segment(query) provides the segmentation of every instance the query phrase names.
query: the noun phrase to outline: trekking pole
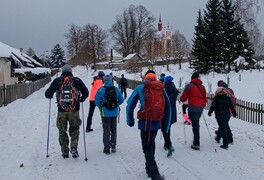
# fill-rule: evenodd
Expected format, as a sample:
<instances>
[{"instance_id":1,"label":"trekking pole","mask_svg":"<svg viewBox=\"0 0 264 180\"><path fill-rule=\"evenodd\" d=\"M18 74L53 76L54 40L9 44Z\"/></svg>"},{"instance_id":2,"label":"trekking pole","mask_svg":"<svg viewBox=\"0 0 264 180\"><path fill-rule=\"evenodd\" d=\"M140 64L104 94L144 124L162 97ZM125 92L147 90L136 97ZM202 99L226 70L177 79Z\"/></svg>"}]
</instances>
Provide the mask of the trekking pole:
<instances>
[{"instance_id":1,"label":"trekking pole","mask_svg":"<svg viewBox=\"0 0 264 180\"><path fill-rule=\"evenodd\" d=\"M203 113L202 113L204 121L208 131L212 144L212 145L214 149L216 153L217 151L214 145L211 134L209 130L209 128L207 124Z\"/></svg>"},{"instance_id":2,"label":"trekking pole","mask_svg":"<svg viewBox=\"0 0 264 180\"><path fill-rule=\"evenodd\" d=\"M49 101L49 112L48 123L48 127L47 140L47 150L46 155L47 159L49 156L48 152L49 148L49 141L50 127L50 116L51 112L50 114L51 110L51 98Z\"/></svg>"},{"instance_id":3,"label":"trekking pole","mask_svg":"<svg viewBox=\"0 0 264 180\"><path fill-rule=\"evenodd\" d=\"M119 106L118 113L118 124L120 120L120 114L121 108Z\"/></svg>"},{"instance_id":4,"label":"trekking pole","mask_svg":"<svg viewBox=\"0 0 264 180\"><path fill-rule=\"evenodd\" d=\"M182 116L183 123L184 131L184 143L186 146L186 131L184 121L184 117Z\"/></svg>"},{"instance_id":5,"label":"trekking pole","mask_svg":"<svg viewBox=\"0 0 264 180\"><path fill-rule=\"evenodd\" d=\"M83 103L82 104L82 114L83 124L82 122L83 126L83 131L84 145L85 157L85 161L87 161L88 160L86 152L86 144L85 133L84 120L84 116Z\"/></svg>"}]
</instances>

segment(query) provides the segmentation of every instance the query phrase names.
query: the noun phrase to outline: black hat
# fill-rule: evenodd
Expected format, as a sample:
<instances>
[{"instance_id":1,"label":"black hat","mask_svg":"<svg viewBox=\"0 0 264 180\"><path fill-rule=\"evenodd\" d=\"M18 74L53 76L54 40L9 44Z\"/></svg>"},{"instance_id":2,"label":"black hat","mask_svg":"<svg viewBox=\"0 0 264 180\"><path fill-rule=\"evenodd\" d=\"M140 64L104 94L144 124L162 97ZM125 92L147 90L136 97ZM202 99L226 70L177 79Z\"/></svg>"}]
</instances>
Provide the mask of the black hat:
<instances>
[{"instance_id":1,"label":"black hat","mask_svg":"<svg viewBox=\"0 0 264 180\"><path fill-rule=\"evenodd\" d=\"M148 73L152 73L154 74L156 73L152 70L148 70L145 74L145 77Z\"/></svg>"},{"instance_id":2,"label":"black hat","mask_svg":"<svg viewBox=\"0 0 264 180\"><path fill-rule=\"evenodd\" d=\"M199 78L199 72L194 72L191 77L191 79Z\"/></svg>"}]
</instances>

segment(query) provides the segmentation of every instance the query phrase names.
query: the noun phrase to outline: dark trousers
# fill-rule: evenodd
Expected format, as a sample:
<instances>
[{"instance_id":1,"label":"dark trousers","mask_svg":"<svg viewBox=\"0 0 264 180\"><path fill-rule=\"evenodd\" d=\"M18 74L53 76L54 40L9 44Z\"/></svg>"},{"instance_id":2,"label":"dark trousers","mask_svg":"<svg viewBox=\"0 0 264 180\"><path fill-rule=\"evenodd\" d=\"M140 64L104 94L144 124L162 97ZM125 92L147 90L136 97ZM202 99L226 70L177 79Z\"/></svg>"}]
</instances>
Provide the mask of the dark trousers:
<instances>
[{"instance_id":1,"label":"dark trousers","mask_svg":"<svg viewBox=\"0 0 264 180\"><path fill-rule=\"evenodd\" d=\"M103 129L103 140L104 148L106 149L110 149L110 147L116 146L117 132L117 117L102 117Z\"/></svg>"},{"instance_id":2,"label":"dark trousers","mask_svg":"<svg viewBox=\"0 0 264 180\"><path fill-rule=\"evenodd\" d=\"M94 112L96 106L94 101L90 101L89 114L88 112L87 123L86 130L91 129L92 121L92 119Z\"/></svg>"},{"instance_id":3,"label":"dark trousers","mask_svg":"<svg viewBox=\"0 0 264 180\"><path fill-rule=\"evenodd\" d=\"M224 127L225 125L224 129L226 129L226 131L228 143L233 143L233 135L229 125L228 120L227 123L224 123ZM218 121L217 119L218 127L219 125L218 130L216 133L216 140L218 140L218 141L223 137L222 134L224 132L221 132L220 124L222 127L223 125L222 121L221 123L219 119Z\"/></svg>"},{"instance_id":4,"label":"dark trousers","mask_svg":"<svg viewBox=\"0 0 264 180\"><path fill-rule=\"evenodd\" d=\"M172 144L170 136L170 127L168 132L169 133L167 133L163 131L162 132L164 139L164 148L170 149L168 148L170 148Z\"/></svg>"},{"instance_id":5,"label":"dark trousers","mask_svg":"<svg viewBox=\"0 0 264 180\"><path fill-rule=\"evenodd\" d=\"M123 96L126 100L127 95L126 88L121 88L121 92ZM125 95L123 95L123 94L124 94Z\"/></svg>"},{"instance_id":6,"label":"dark trousers","mask_svg":"<svg viewBox=\"0 0 264 180\"><path fill-rule=\"evenodd\" d=\"M227 130L228 125L228 121L225 121L217 120L219 127L218 135L223 138L223 146L228 147L228 143L229 143L228 139Z\"/></svg>"},{"instance_id":7,"label":"dark trousers","mask_svg":"<svg viewBox=\"0 0 264 180\"><path fill-rule=\"evenodd\" d=\"M157 133L157 131L147 131L141 130L141 137L143 152L145 156L146 164L145 162L146 166L145 168L147 172L147 173L150 177L154 177L155 175L159 174L158 168L155 159L155 140Z\"/></svg>"},{"instance_id":8,"label":"dark trousers","mask_svg":"<svg viewBox=\"0 0 264 180\"><path fill-rule=\"evenodd\" d=\"M192 125L193 134L194 138L193 145L198 146L200 146L200 142L199 127L199 119L191 119Z\"/></svg>"}]
</instances>

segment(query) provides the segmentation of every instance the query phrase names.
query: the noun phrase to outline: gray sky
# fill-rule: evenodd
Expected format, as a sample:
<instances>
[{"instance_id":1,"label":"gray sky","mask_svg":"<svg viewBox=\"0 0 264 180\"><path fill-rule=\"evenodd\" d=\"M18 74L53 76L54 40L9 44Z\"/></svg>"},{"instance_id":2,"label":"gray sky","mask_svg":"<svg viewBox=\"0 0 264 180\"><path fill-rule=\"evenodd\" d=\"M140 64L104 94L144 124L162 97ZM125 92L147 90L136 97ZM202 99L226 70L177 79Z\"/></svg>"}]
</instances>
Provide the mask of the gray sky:
<instances>
[{"instance_id":1,"label":"gray sky","mask_svg":"<svg viewBox=\"0 0 264 180\"><path fill-rule=\"evenodd\" d=\"M206 0L0 0L0 41L13 47L18 48L22 48L26 51L29 47L33 48L38 55L47 50L49 51L58 43L63 46L64 50L67 51L64 47L65 41L64 35L67 31L71 23L82 27L84 25L89 23L98 25L104 29L109 29L113 23L116 16L122 13L124 9L129 7L130 4L138 5L142 5L148 9L158 20L160 13L162 17L163 26L167 26L169 24L173 31L177 29L183 34L184 34L188 41L191 41L193 34L199 9L205 9ZM262 20L261 29L264 35L264 23ZM259 19L264 18L264 14L262 9Z\"/></svg>"}]
</instances>

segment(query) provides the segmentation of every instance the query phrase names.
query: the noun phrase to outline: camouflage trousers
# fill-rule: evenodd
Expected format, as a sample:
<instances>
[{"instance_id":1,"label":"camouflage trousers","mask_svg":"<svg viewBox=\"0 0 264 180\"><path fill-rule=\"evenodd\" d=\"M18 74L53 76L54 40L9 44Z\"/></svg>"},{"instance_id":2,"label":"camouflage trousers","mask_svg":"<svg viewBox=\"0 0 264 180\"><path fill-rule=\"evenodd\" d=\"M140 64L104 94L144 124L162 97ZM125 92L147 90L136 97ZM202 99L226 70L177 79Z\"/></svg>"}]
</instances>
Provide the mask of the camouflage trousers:
<instances>
[{"instance_id":1,"label":"camouflage trousers","mask_svg":"<svg viewBox=\"0 0 264 180\"><path fill-rule=\"evenodd\" d=\"M76 148L78 147L79 133L80 135L79 128L82 122L79 116L79 111L73 111L71 112L58 112L57 121L57 127L59 131L59 143L61 147L61 150L63 154L68 154L69 152L69 146L68 148L69 142L69 137L70 135L71 138L70 147L74 147ZM68 123L69 125L69 135L68 137L67 129L68 131Z\"/></svg>"}]
</instances>

